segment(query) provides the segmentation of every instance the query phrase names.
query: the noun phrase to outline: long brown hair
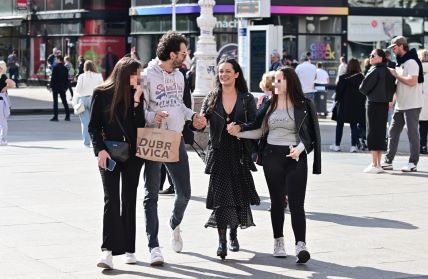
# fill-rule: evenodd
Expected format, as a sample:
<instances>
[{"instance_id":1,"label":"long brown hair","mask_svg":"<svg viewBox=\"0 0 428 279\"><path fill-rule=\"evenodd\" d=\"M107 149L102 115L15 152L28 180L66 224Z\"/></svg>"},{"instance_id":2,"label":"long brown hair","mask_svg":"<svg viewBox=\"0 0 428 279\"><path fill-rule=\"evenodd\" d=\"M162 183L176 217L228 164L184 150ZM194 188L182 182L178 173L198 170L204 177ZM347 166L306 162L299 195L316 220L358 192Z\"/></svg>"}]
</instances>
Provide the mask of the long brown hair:
<instances>
[{"instance_id":1,"label":"long brown hair","mask_svg":"<svg viewBox=\"0 0 428 279\"><path fill-rule=\"evenodd\" d=\"M124 57L118 61L109 77L98 88L106 92L113 90L113 97L109 112L110 116L110 122L114 121L114 118L117 108L122 105L124 109L123 114L124 118L126 118L131 104L131 94L132 88L130 84L130 76L137 73L141 67L141 63L133 58L128 57Z\"/></svg>"},{"instance_id":2,"label":"long brown hair","mask_svg":"<svg viewBox=\"0 0 428 279\"><path fill-rule=\"evenodd\" d=\"M294 107L300 109L304 107L301 102L304 97L304 95L300 81L294 69L291 67L286 66L279 69L276 71L281 71L286 82L287 86L287 91L286 93L288 98L286 98L287 106L288 107L288 102L289 100ZM270 106L266 115L263 122L264 127L267 127L267 123L270 116L276 109L278 105L278 95L273 93L270 102ZM288 114L288 108L287 112Z\"/></svg>"}]
</instances>

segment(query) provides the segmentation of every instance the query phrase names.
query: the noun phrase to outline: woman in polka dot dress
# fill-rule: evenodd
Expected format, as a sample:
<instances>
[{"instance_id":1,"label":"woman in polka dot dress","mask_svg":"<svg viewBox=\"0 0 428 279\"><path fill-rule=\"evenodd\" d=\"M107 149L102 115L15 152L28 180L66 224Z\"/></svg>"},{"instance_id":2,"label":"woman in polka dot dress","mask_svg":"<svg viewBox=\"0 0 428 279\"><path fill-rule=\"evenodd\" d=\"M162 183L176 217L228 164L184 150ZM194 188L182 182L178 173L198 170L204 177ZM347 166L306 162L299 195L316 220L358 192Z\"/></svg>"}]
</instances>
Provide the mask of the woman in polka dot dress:
<instances>
[{"instance_id":1,"label":"woman in polka dot dress","mask_svg":"<svg viewBox=\"0 0 428 279\"><path fill-rule=\"evenodd\" d=\"M227 58L221 60L218 65L218 71L216 79L216 87L204 100L201 111L210 123L210 139L206 161L207 165L205 171L210 177L206 204L207 208L213 211L204 227L213 227L218 229L219 245L216 255L224 259L227 255L227 249L226 230L230 228L229 251L239 251L239 245L237 237L237 228L247 228L255 225L253 221L250 205L260 204L260 200L255 188L251 172L256 170L250 155L251 141L238 139L227 132L226 127L231 122L243 123L255 120L256 108L254 98L248 91L241 67L234 59Z\"/></svg>"}]
</instances>

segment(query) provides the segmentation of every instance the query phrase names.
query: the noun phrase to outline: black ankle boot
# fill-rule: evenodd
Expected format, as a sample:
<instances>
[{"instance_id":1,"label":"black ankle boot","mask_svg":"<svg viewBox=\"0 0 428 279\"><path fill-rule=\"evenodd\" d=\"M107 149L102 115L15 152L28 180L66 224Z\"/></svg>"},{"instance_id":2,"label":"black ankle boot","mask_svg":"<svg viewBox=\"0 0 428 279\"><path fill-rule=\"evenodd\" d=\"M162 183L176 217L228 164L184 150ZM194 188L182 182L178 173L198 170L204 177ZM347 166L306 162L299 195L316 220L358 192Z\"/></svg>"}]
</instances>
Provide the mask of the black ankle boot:
<instances>
[{"instance_id":1,"label":"black ankle boot","mask_svg":"<svg viewBox=\"0 0 428 279\"><path fill-rule=\"evenodd\" d=\"M226 229L218 229L219 241L219 245L217 251L217 256L218 256L223 260L226 258L227 254L227 244L226 233Z\"/></svg>"},{"instance_id":2,"label":"black ankle boot","mask_svg":"<svg viewBox=\"0 0 428 279\"><path fill-rule=\"evenodd\" d=\"M229 250L233 252L235 252L239 251L240 246L237 238L237 228L233 229L230 229L229 240L230 240L229 245Z\"/></svg>"},{"instance_id":3,"label":"black ankle boot","mask_svg":"<svg viewBox=\"0 0 428 279\"><path fill-rule=\"evenodd\" d=\"M425 145L426 146L421 145L420 148L420 154L428 154L427 146Z\"/></svg>"}]
</instances>

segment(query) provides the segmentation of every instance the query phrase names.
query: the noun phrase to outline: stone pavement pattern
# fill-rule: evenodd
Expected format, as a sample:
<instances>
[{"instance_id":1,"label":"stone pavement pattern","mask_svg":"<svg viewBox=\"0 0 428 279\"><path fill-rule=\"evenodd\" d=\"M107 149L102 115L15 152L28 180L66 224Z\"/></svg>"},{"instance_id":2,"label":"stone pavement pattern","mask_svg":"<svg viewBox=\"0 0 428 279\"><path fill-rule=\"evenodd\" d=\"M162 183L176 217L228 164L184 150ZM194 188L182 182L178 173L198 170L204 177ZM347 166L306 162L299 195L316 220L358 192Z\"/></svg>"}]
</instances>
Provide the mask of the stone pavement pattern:
<instances>
[{"instance_id":1,"label":"stone pavement pattern","mask_svg":"<svg viewBox=\"0 0 428 279\"><path fill-rule=\"evenodd\" d=\"M103 202L102 184L91 149L84 148L80 139L78 118L73 117L71 122L50 123L49 116L13 116L10 121L9 146L0 148L0 279L79 278L230 278L406 278L428 278L428 179L428 158L422 156L418 173L406 174L396 171L378 175L363 174L362 169L370 162L368 153L323 153L323 175L310 175L306 200L307 222L307 241L312 258L307 265L299 266L295 264L293 238L288 211L285 227L286 250L290 256L285 259L272 258L273 242L268 208L269 200L262 169L253 174L262 203L253 210L256 227L238 231L242 251L235 253L229 252L226 262L221 262L215 255L217 244L216 230L202 227L211 213L205 207L208 176L203 173L203 164L194 152L189 152L191 168L192 196L182 225L183 253L177 254L169 247L169 232L166 224L172 208L173 197L161 196L159 202L160 230L159 238L166 262L163 267L150 267L148 263L149 256L144 228L143 187L139 188L137 215L137 265L123 265L118 257L114 257L115 271L102 271L95 266L100 251ZM328 122L322 124L323 137L328 139L331 126ZM399 167L406 162L407 157L398 157L394 166Z\"/></svg>"}]
</instances>

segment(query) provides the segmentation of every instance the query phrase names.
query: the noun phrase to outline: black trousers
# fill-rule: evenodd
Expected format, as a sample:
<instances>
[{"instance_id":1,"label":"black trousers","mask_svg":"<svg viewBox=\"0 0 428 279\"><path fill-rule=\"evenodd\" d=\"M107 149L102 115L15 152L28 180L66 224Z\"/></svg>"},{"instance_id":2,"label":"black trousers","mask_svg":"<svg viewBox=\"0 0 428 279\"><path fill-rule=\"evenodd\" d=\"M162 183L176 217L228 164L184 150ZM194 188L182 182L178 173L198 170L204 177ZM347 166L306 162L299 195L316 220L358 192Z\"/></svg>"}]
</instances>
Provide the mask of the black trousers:
<instances>
[{"instance_id":1,"label":"black trousers","mask_svg":"<svg viewBox=\"0 0 428 279\"><path fill-rule=\"evenodd\" d=\"M115 169L111 171L100 169L104 190L104 205L103 228L103 237L102 250L108 250L112 251L113 255L119 255L126 252L135 253L136 216L136 207L137 189L141 170L144 160L132 156L127 162L123 163L117 162ZM122 188L120 192L120 179Z\"/></svg>"},{"instance_id":2,"label":"black trousers","mask_svg":"<svg viewBox=\"0 0 428 279\"><path fill-rule=\"evenodd\" d=\"M307 163L307 156L305 152L301 152L299 162L287 156L290 150L288 146L278 146L268 144L264 150L263 165L264 172L270 194L271 204L271 216L274 238L283 237L284 213L284 203L285 195L287 194L291 217L291 221L296 243L300 241L306 242L306 221L304 205L307 181L307 174L308 170Z\"/></svg>"},{"instance_id":3,"label":"black trousers","mask_svg":"<svg viewBox=\"0 0 428 279\"><path fill-rule=\"evenodd\" d=\"M169 181L170 186L174 187L174 185L171 177L167 170L165 165L163 163L161 166L161 173L160 186L159 190L163 190L163 188L166 178L168 178L168 183Z\"/></svg>"},{"instance_id":4,"label":"black trousers","mask_svg":"<svg viewBox=\"0 0 428 279\"><path fill-rule=\"evenodd\" d=\"M68 104L66 98L66 93L65 91L61 91L53 90L53 103L54 117L58 118L58 94L60 97L65 110L66 116L67 117L68 117L70 116L70 112Z\"/></svg>"}]
</instances>

